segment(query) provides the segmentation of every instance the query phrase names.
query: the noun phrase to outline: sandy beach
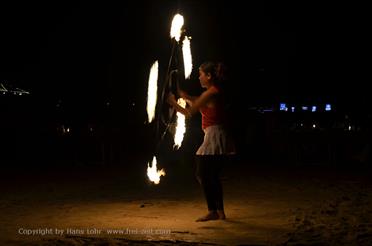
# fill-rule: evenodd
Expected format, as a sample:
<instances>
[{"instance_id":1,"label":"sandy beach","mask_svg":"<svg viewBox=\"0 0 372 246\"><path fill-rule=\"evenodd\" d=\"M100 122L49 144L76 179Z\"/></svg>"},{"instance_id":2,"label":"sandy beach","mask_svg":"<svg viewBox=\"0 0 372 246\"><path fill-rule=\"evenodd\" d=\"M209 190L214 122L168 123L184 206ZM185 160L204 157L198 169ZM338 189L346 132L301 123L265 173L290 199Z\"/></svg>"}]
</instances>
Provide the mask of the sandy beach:
<instances>
[{"instance_id":1,"label":"sandy beach","mask_svg":"<svg viewBox=\"0 0 372 246\"><path fill-rule=\"evenodd\" d=\"M196 218L206 213L206 206L202 191L194 177L192 163L185 161L174 162L166 170L167 174L158 185L150 184L145 175L146 164L138 160L128 168L123 165L108 166L76 167L12 170L3 173L1 189L0 240L2 245L163 245L324 245L368 245L372 240L371 171L365 165L355 168L319 165L265 165L242 160L236 161L225 168L222 179L224 184L225 204L227 219L207 222L195 222Z\"/></svg>"}]
</instances>

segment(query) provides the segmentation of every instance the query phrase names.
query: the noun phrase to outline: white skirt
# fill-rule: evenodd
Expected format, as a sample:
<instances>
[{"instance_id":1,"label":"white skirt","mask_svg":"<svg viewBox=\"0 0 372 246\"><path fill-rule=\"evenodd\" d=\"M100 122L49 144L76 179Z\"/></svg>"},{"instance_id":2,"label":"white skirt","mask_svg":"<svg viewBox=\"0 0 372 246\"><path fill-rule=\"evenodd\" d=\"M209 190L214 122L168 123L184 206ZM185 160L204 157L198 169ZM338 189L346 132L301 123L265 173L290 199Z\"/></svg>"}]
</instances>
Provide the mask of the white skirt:
<instances>
[{"instance_id":1,"label":"white skirt","mask_svg":"<svg viewBox=\"0 0 372 246\"><path fill-rule=\"evenodd\" d=\"M204 129L204 140L202 144L199 148L196 153L196 155L229 155L236 154L235 146L233 141L231 137L227 134L226 130L220 125L213 125Z\"/></svg>"}]
</instances>

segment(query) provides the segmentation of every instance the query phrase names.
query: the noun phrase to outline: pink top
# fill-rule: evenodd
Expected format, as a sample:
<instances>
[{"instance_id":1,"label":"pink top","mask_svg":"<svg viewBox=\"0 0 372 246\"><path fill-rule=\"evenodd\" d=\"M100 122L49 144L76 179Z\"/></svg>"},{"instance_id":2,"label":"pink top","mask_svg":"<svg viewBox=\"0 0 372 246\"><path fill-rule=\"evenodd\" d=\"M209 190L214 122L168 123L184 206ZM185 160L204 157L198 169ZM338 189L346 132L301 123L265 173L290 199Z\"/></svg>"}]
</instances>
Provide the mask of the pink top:
<instances>
[{"instance_id":1,"label":"pink top","mask_svg":"<svg viewBox=\"0 0 372 246\"><path fill-rule=\"evenodd\" d=\"M200 110L202 117L202 129L204 129L208 127L208 126L217 125L223 124L225 120L225 115L223 102L222 98L220 94L220 89L217 87L215 87L219 93L217 95L217 99L216 104L212 107L207 107L207 106L200 108Z\"/></svg>"}]
</instances>

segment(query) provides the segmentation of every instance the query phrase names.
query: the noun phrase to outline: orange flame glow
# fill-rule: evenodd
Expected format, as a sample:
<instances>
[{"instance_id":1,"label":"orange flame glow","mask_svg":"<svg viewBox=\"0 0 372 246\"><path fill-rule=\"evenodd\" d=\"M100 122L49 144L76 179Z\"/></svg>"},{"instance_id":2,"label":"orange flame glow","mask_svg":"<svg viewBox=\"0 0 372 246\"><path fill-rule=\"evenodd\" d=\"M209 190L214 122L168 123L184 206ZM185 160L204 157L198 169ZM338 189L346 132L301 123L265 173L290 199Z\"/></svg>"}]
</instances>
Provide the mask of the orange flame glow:
<instances>
[{"instance_id":1,"label":"orange flame glow","mask_svg":"<svg viewBox=\"0 0 372 246\"><path fill-rule=\"evenodd\" d=\"M172 21L171 30L170 34L171 38L175 38L178 43L179 41L181 36L183 24L184 24L184 19L182 15L178 14L176 14L173 19Z\"/></svg>"},{"instance_id":2,"label":"orange flame glow","mask_svg":"<svg viewBox=\"0 0 372 246\"><path fill-rule=\"evenodd\" d=\"M155 61L151 68L149 77L148 86L147 104L147 108L148 122L150 123L155 117L155 113L157 98L157 91L158 71L158 61Z\"/></svg>"},{"instance_id":3,"label":"orange flame glow","mask_svg":"<svg viewBox=\"0 0 372 246\"><path fill-rule=\"evenodd\" d=\"M191 37L185 37L185 38L183 41L182 52L183 50L184 67L185 75L185 79L187 79L190 77L192 70L192 58L190 41Z\"/></svg>"},{"instance_id":4,"label":"orange flame glow","mask_svg":"<svg viewBox=\"0 0 372 246\"><path fill-rule=\"evenodd\" d=\"M177 113L177 120L176 131L174 137L174 148L178 149L181 145L186 131L185 122L185 116L182 114L178 112ZM186 102L184 99L180 98L179 98L177 102L181 107L185 107L186 106Z\"/></svg>"},{"instance_id":5,"label":"orange flame glow","mask_svg":"<svg viewBox=\"0 0 372 246\"><path fill-rule=\"evenodd\" d=\"M152 161L152 165L151 168L149 162L148 164L147 173L148 177L153 183L158 184L160 183L160 177L165 175L166 174L164 170L165 169L157 170L157 161L155 156L154 156Z\"/></svg>"}]
</instances>

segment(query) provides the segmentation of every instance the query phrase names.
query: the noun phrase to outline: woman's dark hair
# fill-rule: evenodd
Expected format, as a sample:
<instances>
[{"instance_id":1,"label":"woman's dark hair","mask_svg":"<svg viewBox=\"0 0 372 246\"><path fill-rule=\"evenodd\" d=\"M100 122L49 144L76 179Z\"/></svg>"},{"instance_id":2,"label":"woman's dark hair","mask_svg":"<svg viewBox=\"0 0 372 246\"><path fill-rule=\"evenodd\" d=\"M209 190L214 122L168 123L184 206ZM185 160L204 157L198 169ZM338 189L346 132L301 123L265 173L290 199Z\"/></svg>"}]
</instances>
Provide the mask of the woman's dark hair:
<instances>
[{"instance_id":1,"label":"woman's dark hair","mask_svg":"<svg viewBox=\"0 0 372 246\"><path fill-rule=\"evenodd\" d=\"M208 61L209 62L204 62L204 63L200 65L199 69L201 69L204 73L209 74L207 73L211 74L212 79L214 83L219 84L227 79L226 76L226 66L221 62L216 63Z\"/></svg>"}]
</instances>

